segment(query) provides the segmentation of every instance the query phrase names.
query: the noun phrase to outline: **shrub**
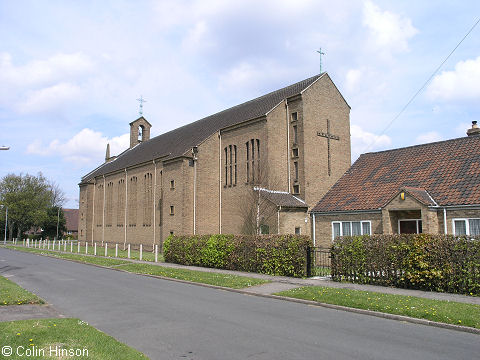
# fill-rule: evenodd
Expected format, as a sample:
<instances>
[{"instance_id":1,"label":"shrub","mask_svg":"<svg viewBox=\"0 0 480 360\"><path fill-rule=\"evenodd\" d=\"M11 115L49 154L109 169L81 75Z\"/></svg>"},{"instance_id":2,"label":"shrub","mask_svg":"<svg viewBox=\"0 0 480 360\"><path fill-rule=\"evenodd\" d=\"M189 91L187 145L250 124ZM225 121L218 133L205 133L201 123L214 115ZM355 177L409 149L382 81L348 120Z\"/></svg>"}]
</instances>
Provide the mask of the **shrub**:
<instances>
[{"instance_id":1,"label":"shrub","mask_svg":"<svg viewBox=\"0 0 480 360\"><path fill-rule=\"evenodd\" d=\"M347 280L352 282L419 289L426 290L480 295L480 240L448 235L413 234L411 235L383 235L344 237L336 239L332 247L332 278L337 281Z\"/></svg>"},{"instance_id":2,"label":"shrub","mask_svg":"<svg viewBox=\"0 0 480 360\"><path fill-rule=\"evenodd\" d=\"M299 277L306 276L306 248L312 245L309 237L296 235L260 235L256 236L238 235L221 235L181 236L171 235L164 241L164 255L165 261L180 264L219 268L233 270L255 272L276 275Z\"/></svg>"}]
</instances>

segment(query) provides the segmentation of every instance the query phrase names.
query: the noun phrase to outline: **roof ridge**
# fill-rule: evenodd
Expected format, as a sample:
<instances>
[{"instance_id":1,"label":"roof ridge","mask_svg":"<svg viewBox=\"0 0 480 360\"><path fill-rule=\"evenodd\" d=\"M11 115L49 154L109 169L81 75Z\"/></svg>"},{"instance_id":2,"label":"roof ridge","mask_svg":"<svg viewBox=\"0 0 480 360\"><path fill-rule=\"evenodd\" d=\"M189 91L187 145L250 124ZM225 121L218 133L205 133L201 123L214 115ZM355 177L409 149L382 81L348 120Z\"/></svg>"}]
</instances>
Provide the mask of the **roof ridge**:
<instances>
[{"instance_id":1,"label":"roof ridge","mask_svg":"<svg viewBox=\"0 0 480 360\"><path fill-rule=\"evenodd\" d=\"M414 148L428 146L436 145L441 143L452 142L462 140L475 138L476 137L468 136L463 136L465 137L461 137L450 139L442 140L434 142L405 146L403 147L384 150L382 150L374 152L369 152L361 154L360 156L364 155L377 154L386 152L397 151L401 150Z\"/></svg>"}]
</instances>

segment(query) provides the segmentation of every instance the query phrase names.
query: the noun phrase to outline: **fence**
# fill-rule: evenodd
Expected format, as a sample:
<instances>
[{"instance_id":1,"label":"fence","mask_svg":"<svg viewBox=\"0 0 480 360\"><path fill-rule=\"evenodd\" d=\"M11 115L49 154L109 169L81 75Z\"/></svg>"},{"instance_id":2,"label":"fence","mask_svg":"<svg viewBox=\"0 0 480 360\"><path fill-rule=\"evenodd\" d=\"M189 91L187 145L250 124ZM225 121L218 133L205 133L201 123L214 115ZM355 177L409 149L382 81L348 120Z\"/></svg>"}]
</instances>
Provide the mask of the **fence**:
<instances>
[{"instance_id":1,"label":"fence","mask_svg":"<svg viewBox=\"0 0 480 360\"><path fill-rule=\"evenodd\" d=\"M331 253L330 248L314 247L307 247L307 277L317 276L326 277L331 275Z\"/></svg>"},{"instance_id":2,"label":"fence","mask_svg":"<svg viewBox=\"0 0 480 360\"><path fill-rule=\"evenodd\" d=\"M108 257L115 258L123 258L141 260L154 262L158 262L159 258L159 252L158 245L131 244L99 242L83 242L76 240L65 240L31 239L27 238L22 240L16 239L9 241L3 241L4 245L10 244L16 246L49 251L57 251L67 253Z\"/></svg>"}]
</instances>

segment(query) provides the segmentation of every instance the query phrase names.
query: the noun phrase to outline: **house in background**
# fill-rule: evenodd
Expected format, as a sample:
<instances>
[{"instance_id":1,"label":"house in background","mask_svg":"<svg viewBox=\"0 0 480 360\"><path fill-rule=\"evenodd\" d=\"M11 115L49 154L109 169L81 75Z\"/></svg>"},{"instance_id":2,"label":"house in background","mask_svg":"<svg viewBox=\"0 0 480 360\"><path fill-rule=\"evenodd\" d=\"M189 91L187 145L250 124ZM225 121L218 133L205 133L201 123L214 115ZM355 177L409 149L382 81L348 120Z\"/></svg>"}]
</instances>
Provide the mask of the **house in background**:
<instances>
[{"instance_id":1,"label":"house in background","mask_svg":"<svg viewBox=\"0 0 480 360\"><path fill-rule=\"evenodd\" d=\"M79 238L78 237L78 219L79 209L65 209L65 208L61 210L63 210L64 216L66 220L66 226L67 232L63 235L70 235L75 239Z\"/></svg>"},{"instance_id":2,"label":"house in background","mask_svg":"<svg viewBox=\"0 0 480 360\"><path fill-rule=\"evenodd\" d=\"M311 211L313 240L316 246L329 246L336 236L375 234L419 233L468 235L480 235L480 130L475 120L466 137L385 151L363 154L326 194Z\"/></svg>"}]
</instances>

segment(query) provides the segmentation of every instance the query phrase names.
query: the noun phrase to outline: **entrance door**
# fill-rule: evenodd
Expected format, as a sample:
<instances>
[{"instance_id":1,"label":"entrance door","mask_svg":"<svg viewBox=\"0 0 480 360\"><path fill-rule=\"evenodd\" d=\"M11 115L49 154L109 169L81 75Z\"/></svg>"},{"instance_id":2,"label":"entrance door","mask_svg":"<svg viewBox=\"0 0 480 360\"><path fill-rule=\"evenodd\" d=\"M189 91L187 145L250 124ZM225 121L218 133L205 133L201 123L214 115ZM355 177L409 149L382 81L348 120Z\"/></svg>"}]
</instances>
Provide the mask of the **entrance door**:
<instances>
[{"instance_id":1,"label":"entrance door","mask_svg":"<svg viewBox=\"0 0 480 360\"><path fill-rule=\"evenodd\" d=\"M417 233L417 234L422 232L422 220L418 220L417 219L413 220L399 220L399 233L402 234L413 234Z\"/></svg>"}]
</instances>

